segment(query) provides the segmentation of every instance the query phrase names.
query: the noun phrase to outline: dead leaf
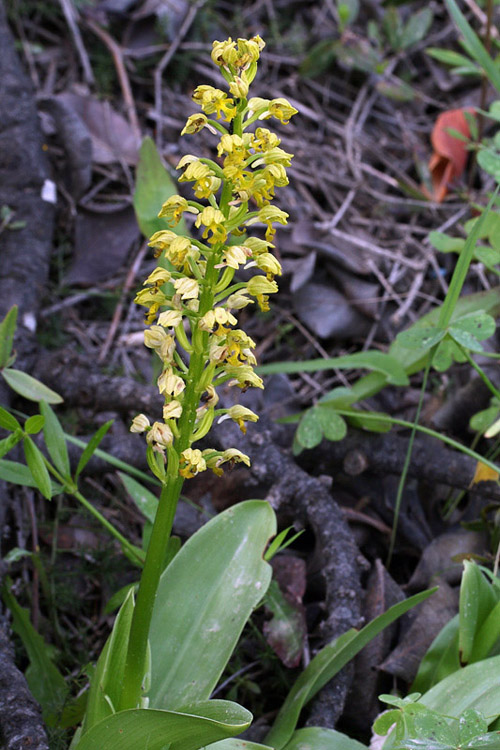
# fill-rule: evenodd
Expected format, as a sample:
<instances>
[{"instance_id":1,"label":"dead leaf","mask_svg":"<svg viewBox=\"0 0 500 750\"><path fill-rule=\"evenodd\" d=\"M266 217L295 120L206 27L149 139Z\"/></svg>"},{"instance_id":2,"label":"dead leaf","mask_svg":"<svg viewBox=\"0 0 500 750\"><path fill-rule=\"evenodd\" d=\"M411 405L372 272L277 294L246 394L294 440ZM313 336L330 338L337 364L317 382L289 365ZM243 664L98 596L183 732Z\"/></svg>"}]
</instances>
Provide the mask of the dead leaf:
<instances>
[{"instance_id":1,"label":"dead leaf","mask_svg":"<svg viewBox=\"0 0 500 750\"><path fill-rule=\"evenodd\" d=\"M343 340L355 337L361 337L367 333L371 324L367 318L359 313L349 301L337 290L323 284L307 283L296 292L293 297L293 303L297 317L319 338L326 339L335 336Z\"/></svg>"},{"instance_id":2,"label":"dead leaf","mask_svg":"<svg viewBox=\"0 0 500 750\"><path fill-rule=\"evenodd\" d=\"M79 209L76 221L75 248L73 261L64 279L65 284L87 286L99 283L115 275L120 269L125 261L132 244L139 238L140 234L133 208L128 206L126 209L104 214L93 213Z\"/></svg>"},{"instance_id":3,"label":"dead leaf","mask_svg":"<svg viewBox=\"0 0 500 750\"><path fill-rule=\"evenodd\" d=\"M475 473L470 486L477 484L480 482L491 481L495 481L495 482L499 480L499 474L494 470L480 461L478 461L476 465Z\"/></svg>"},{"instance_id":4,"label":"dead leaf","mask_svg":"<svg viewBox=\"0 0 500 750\"><path fill-rule=\"evenodd\" d=\"M105 164L110 164L124 161L128 164L135 165L138 160L139 143L128 121L121 115L115 111L107 101L101 101L89 96L85 96L73 93L63 93L59 98L73 108L88 130L92 143L92 159L94 163Z\"/></svg>"},{"instance_id":5,"label":"dead leaf","mask_svg":"<svg viewBox=\"0 0 500 750\"><path fill-rule=\"evenodd\" d=\"M460 529L439 535L427 546L407 586L408 591L417 591L435 583L435 577L438 576L443 579L449 584L458 584L461 578L463 566L455 561L458 556L474 554L483 554L487 546L487 539L485 533Z\"/></svg>"},{"instance_id":6,"label":"dead leaf","mask_svg":"<svg viewBox=\"0 0 500 750\"><path fill-rule=\"evenodd\" d=\"M300 558L290 555L281 555L273 559L272 563L274 578L266 595L265 606L272 614L272 618L264 624L263 630L266 640L287 667L296 667L300 662L304 647L307 630L304 606L302 600L306 587L306 569L305 562Z\"/></svg>"},{"instance_id":7,"label":"dead leaf","mask_svg":"<svg viewBox=\"0 0 500 750\"><path fill-rule=\"evenodd\" d=\"M468 112L473 113L471 108L449 110L441 113L437 119L431 135L431 141L434 151L429 162L429 171L431 176L432 188L431 198L437 202L442 202L446 196L451 182L462 175L466 165L468 154L467 143L454 135L450 130L457 131L467 138L470 138L470 129L464 113Z\"/></svg>"}]
</instances>

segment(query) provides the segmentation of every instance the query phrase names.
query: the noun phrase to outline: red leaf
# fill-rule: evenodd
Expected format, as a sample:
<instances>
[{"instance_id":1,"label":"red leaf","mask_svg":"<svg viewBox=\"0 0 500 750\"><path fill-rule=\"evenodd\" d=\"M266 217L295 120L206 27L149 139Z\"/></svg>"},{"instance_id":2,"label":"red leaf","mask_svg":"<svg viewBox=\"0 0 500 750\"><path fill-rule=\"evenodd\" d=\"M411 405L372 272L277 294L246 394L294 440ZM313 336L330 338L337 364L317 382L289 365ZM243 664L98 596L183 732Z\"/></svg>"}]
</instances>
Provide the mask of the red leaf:
<instances>
[{"instance_id":1,"label":"red leaf","mask_svg":"<svg viewBox=\"0 0 500 750\"><path fill-rule=\"evenodd\" d=\"M431 140L434 151L429 162L429 168L432 184L432 198L437 202L442 202L447 195L450 183L455 179L461 176L465 168L468 154L467 143L450 133L450 129L457 131L467 138L470 138L470 130L464 112L474 112L470 108L445 111L439 115L432 132Z\"/></svg>"}]
</instances>

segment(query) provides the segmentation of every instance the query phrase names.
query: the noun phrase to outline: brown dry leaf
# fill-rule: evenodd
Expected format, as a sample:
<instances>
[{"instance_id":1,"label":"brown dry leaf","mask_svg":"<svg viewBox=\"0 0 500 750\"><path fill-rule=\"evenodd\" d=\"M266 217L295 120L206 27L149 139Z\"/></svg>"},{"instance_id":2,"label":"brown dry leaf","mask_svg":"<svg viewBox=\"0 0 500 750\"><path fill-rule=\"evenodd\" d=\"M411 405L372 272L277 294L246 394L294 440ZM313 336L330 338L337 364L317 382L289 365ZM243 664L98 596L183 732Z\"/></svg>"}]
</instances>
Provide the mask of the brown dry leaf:
<instances>
[{"instance_id":1,"label":"brown dry leaf","mask_svg":"<svg viewBox=\"0 0 500 750\"><path fill-rule=\"evenodd\" d=\"M112 109L108 101L100 101L90 96L85 96L73 93L63 93L59 98L73 109L87 128L92 142L92 159L94 163L105 164L110 164L122 161L134 166L138 160L139 143L132 128L124 117Z\"/></svg>"},{"instance_id":2,"label":"brown dry leaf","mask_svg":"<svg viewBox=\"0 0 500 750\"><path fill-rule=\"evenodd\" d=\"M122 267L133 243L139 238L140 234L133 208L129 207L110 213L100 214L79 210L76 221L75 248L73 261L64 279L65 284L73 285L90 286L101 282L117 274Z\"/></svg>"},{"instance_id":3,"label":"brown dry leaf","mask_svg":"<svg viewBox=\"0 0 500 750\"><path fill-rule=\"evenodd\" d=\"M434 151L429 162L429 168L432 184L432 191L431 198L437 202L442 202L446 196L451 182L462 175L466 164L468 153L465 142L449 132L451 129L457 131L467 138L470 138L470 129L464 113L474 111L468 108L449 110L441 113L437 119L431 135L431 141Z\"/></svg>"},{"instance_id":4,"label":"brown dry leaf","mask_svg":"<svg viewBox=\"0 0 500 750\"><path fill-rule=\"evenodd\" d=\"M475 473L470 486L472 486L480 482L491 481L495 481L495 482L499 480L499 474L494 470L480 461L478 461L476 466Z\"/></svg>"}]
</instances>

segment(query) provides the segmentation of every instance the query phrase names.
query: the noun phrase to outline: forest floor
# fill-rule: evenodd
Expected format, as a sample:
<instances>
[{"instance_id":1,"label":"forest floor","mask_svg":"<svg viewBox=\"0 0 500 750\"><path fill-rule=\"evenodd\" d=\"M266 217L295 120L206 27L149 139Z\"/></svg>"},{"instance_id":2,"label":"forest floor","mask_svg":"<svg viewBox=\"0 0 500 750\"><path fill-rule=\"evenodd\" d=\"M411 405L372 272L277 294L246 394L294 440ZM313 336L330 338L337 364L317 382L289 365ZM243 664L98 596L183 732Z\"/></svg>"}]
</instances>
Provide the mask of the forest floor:
<instances>
[{"instance_id":1,"label":"forest floor","mask_svg":"<svg viewBox=\"0 0 500 750\"><path fill-rule=\"evenodd\" d=\"M462 559L470 555L492 565L499 536L493 519L500 497L497 481L473 483L477 463L435 438L418 433L400 507L392 560L387 567L396 499L411 430L401 426L380 434L350 425L343 441L324 440L310 450L294 436L297 426L292 419L337 387L351 388L367 371L341 365L286 373L278 363L301 363L372 351L386 352L399 333L442 304L458 256L437 251L428 237L433 230L460 238L476 204L485 205L494 181L479 169L472 153L450 184L443 174L454 155L439 162L431 137L439 115L450 110L487 109L495 96L478 74L460 75L428 53L429 47L462 53L458 31L441 2L363 3L304 0L208 1L102 0L44 2L37 0L7 0L5 7L18 56L31 85L54 203L35 231L50 244L43 272L31 267L21 285L9 286L1 272L2 317L12 303L33 305L37 333L25 318L18 334L19 364L64 397L58 413L69 436L84 439L110 419L114 423L100 447L139 472L148 472L141 439L129 433L130 420L140 411L159 410L151 352L143 347L143 312L133 301L137 289L156 264L138 226L132 205L141 139L151 135L174 180L176 163L187 152L214 158L214 141L207 131L180 138L187 117L197 110L190 97L197 84L221 85L219 71L210 62L211 40L259 35L266 41L252 95L287 99L299 112L287 126L276 125L284 149L294 154L287 187L277 191L276 204L290 215L287 227L280 227L274 244L284 270L269 313L241 310L240 325L256 342L259 365L277 364L262 394L246 393L244 402L263 417L236 445L251 454L254 470L234 469L220 479L199 477L185 488L188 502L181 503L174 531L185 541L209 516L245 498L276 496L279 522L305 531L274 567L277 580L294 601L302 619L300 662L335 635L376 615L408 593L419 591L439 579L439 594L361 657L345 680L321 695L308 716L313 723L340 727L366 742L380 707L376 696L397 686L403 693L410 687L422 656L443 625L457 612ZM39 567L25 557L9 565L16 595L30 610L33 623L58 652L59 666L72 680L74 695L85 683L84 665L96 658L113 622L108 599L134 577L135 571L95 521L67 498L49 504L27 489L9 495L1 557L14 547L38 552ZM268 722L300 666L261 633L268 615L260 612L244 635L218 696L236 699ZM420 417L421 424L485 455L492 446L468 426L471 418L489 405L491 394L467 361L430 373ZM116 527L140 545L142 516L113 466L98 457L89 464L83 483L86 495ZM386 385L357 405L411 423L418 408L424 370L417 367L407 385ZM471 264L462 295L485 293L491 313L499 308L497 273L477 257ZM2 191L1 202L13 210L12 221L27 222L17 236L25 244L30 222L16 196L26 178L20 168L18 184ZM279 453L273 465L297 484L286 489L266 469L266 453L274 447ZM468 0L466 14L479 35L484 35L485 10ZM0 242L16 242L16 231L4 214ZM4 401L27 414L31 405L11 393ZM48 603L43 585L47 573L56 602ZM487 376L499 387L500 377L485 359ZM65 733L51 741L54 750L67 742ZM483 344L495 352L495 336ZM71 447L71 460L78 460L79 448ZM58 631L49 613L54 603ZM491 43L499 41L494 23Z\"/></svg>"}]
</instances>

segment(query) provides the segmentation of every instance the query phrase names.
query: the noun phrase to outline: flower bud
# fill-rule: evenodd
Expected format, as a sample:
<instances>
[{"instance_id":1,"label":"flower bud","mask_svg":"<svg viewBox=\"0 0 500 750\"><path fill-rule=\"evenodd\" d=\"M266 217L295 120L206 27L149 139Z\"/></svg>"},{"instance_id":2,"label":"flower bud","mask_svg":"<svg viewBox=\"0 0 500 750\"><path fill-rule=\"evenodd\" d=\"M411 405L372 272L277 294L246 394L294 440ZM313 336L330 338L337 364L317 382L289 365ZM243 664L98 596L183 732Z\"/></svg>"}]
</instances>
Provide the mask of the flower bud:
<instances>
[{"instance_id":1,"label":"flower bud","mask_svg":"<svg viewBox=\"0 0 500 750\"><path fill-rule=\"evenodd\" d=\"M135 433L141 433L150 427L150 420L142 413L138 415L133 419L130 429L130 432Z\"/></svg>"}]
</instances>

